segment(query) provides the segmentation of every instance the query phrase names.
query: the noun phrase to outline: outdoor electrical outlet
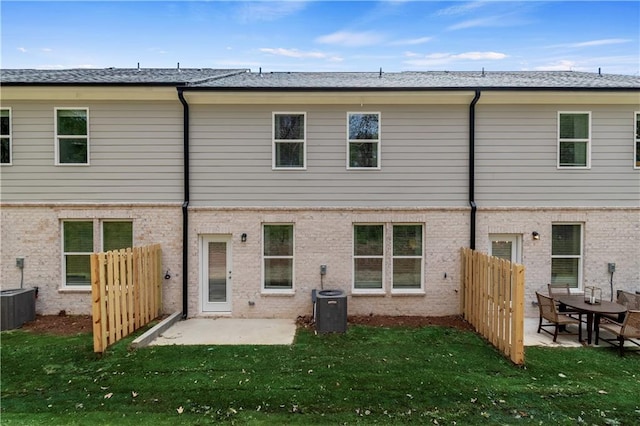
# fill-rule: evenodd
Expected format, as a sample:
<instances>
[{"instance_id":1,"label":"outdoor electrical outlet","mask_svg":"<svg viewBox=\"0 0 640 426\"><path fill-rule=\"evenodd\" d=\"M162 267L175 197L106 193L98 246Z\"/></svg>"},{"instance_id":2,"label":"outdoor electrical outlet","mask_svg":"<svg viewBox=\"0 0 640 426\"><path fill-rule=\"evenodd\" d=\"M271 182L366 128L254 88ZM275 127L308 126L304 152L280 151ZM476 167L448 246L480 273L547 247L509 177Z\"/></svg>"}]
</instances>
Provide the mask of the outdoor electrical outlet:
<instances>
[{"instance_id":1,"label":"outdoor electrical outlet","mask_svg":"<svg viewBox=\"0 0 640 426\"><path fill-rule=\"evenodd\" d=\"M608 272L612 273L615 272L616 268L616 264L614 263L608 263Z\"/></svg>"},{"instance_id":2,"label":"outdoor electrical outlet","mask_svg":"<svg viewBox=\"0 0 640 426\"><path fill-rule=\"evenodd\" d=\"M320 265L320 274L322 275L326 275L327 271L327 265Z\"/></svg>"},{"instance_id":3,"label":"outdoor electrical outlet","mask_svg":"<svg viewBox=\"0 0 640 426\"><path fill-rule=\"evenodd\" d=\"M20 269L24 268L24 258L16 258L16 267L20 268Z\"/></svg>"}]
</instances>

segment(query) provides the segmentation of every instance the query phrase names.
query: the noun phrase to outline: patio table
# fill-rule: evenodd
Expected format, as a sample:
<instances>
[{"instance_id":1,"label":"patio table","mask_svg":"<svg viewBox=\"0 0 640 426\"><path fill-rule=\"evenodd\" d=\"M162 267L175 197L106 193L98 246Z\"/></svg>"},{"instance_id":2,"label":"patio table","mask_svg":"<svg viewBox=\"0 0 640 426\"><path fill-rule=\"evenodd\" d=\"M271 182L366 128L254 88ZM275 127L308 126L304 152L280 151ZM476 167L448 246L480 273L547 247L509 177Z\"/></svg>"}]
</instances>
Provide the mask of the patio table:
<instances>
[{"instance_id":1,"label":"patio table","mask_svg":"<svg viewBox=\"0 0 640 426\"><path fill-rule=\"evenodd\" d=\"M625 313L628 309L623 305L609 301L602 301L596 304L592 304L585 302L583 295L561 296L555 298L560 304L569 307L576 311L587 315L587 343L591 345L592 339L592 333L595 328L596 334L596 341L598 340L600 316L603 314L615 314L619 315Z\"/></svg>"}]
</instances>

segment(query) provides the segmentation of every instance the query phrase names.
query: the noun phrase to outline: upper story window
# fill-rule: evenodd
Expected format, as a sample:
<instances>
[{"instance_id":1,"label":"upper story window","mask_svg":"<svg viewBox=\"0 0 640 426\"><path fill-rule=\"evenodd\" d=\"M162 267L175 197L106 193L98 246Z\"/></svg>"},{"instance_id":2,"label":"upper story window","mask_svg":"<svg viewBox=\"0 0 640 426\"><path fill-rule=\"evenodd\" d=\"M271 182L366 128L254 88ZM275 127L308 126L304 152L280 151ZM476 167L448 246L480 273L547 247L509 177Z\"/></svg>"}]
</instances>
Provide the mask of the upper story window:
<instances>
[{"instance_id":1,"label":"upper story window","mask_svg":"<svg viewBox=\"0 0 640 426\"><path fill-rule=\"evenodd\" d=\"M265 224L263 227L263 286L264 290L293 290L294 276L294 228L293 224Z\"/></svg>"},{"instance_id":2,"label":"upper story window","mask_svg":"<svg viewBox=\"0 0 640 426\"><path fill-rule=\"evenodd\" d=\"M11 109L7 108L2 108L0 111L0 164L5 165L12 165L12 156L11 113Z\"/></svg>"},{"instance_id":3,"label":"upper story window","mask_svg":"<svg viewBox=\"0 0 640 426\"><path fill-rule=\"evenodd\" d=\"M380 113L376 112L348 112L348 160L347 169L380 169Z\"/></svg>"},{"instance_id":4,"label":"upper story window","mask_svg":"<svg viewBox=\"0 0 640 426\"><path fill-rule=\"evenodd\" d=\"M56 153L56 164L60 165L72 164L89 165L89 137L88 108L55 108L55 115Z\"/></svg>"},{"instance_id":5,"label":"upper story window","mask_svg":"<svg viewBox=\"0 0 640 426\"><path fill-rule=\"evenodd\" d=\"M635 156L634 167L636 168L640 168L640 112L636 112L635 115Z\"/></svg>"},{"instance_id":6,"label":"upper story window","mask_svg":"<svg viewBox=\"0 0 640 426\"><path fill-rule=\"evenodd\" d=\"M590 168L590 142L591 112L559 112L558 117L558 168Z\"/></svg>"},{"instance_id":7,"label":"upper story window","mask_svg":"<svg viewBox=\"0 0 640 426\"><path fill-rule=\"evenodd\" d=\"M304 169L306 166L306 151L305 147L306 133L306 113L292 113L278 112L273 114L273 169Z\"/></svg>"}]
</instances>

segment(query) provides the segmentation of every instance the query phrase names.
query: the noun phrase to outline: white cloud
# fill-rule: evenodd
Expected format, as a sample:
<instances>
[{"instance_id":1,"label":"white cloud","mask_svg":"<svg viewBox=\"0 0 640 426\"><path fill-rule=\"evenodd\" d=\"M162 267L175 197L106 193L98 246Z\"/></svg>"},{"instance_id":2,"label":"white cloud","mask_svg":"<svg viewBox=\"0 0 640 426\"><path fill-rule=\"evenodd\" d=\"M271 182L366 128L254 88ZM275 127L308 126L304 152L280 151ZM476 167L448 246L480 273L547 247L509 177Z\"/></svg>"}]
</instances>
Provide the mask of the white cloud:
<instances>
[{"instance_id":1,"label":"white cloud","mask_svg":"<svg viewBox=\"0 0 640 426\"><path fill-rule=\"evenodd\" d=\"M464 21L447 27L448 30L458 30L479 27L506 26L507 25L503 19L499 17L488 17L486 18L482 18Z\"/></svg>"},{"instance_id":2,"label":"white cloud","mask_svg":"<svg viewBox=\"0 0 640 426\"><path fill-rule=\"evenodd\" d=\"M380 34L372 32L355 32L339 31L334 33L318 37L315 41L322 44L329 44L340 45L350 47L355 47L373 45L380 43L383 39L383 38Z\"/></svg>"},{"instance_id":3,"label":"white cloud","mask_svg":"<svg viewBox=\"0 0 640 426\"><path fill-rule=\"evenodd\" d=\"M390 45L415 45L427 43L433 39L433 37L422 37L420 38L400 40L399 40L388 43Z\"/></svg>"},{"instance_id":4,"label":"white cloud","mask_svg":"<svg viewBox=\"0 0 640 426\"><path fill-rule=\"evenodd\" d=\"M622 44L631 42L633 40L627 39L621 39L618 38L614 39L606 39L594 40L583 42L571 43L548 46L550 48L576 48L585 47L600 46L616 44Z\"/></svg>"},{"instance_id":5,"label":"white cloud","mask_svg":"<svg viewBox=\"0 0 640 426\"><path fill-rule=\"evenodd\" d=\"M335 56L330 55L322 52L312 51L301 51L297 49L273 48L261 48L260 51L264 53L270 54L276 56L281 56L293 58L303 58L320 59L324 59L335 62L339 62L343 60L341 57Z\"/></svg>"},{"instance_id":6,"label":"white cloud","mask_svg":"<svg viewBox=\"0 0 640 426\"><path fill-rule=\"evenodd\" d=\"M266 53L278 56L283 56L297 58L315 58L320 59L328 57L326 54L319 52L308 52L300 51L296 49L272 48L261 48L260 51Z\"/></svg>"},{"instance_id":7,"label":"white cloud","mask_svg":"<svg viewBox=\"0 0 640 426\"><path fill-rule=\"evenodd\" d=\"M479 8L486 5L487 3L483 1L472 2L453 6L438 10L436 13L437 16L446 16L467 14L468 13L474 11Z\"/></svg>"},{"instance_id":8,"label":"white cloud","mask_svg":"<svg viewBox=\"0 0 640 426\"><path fill-rule=\"evenodd\" d=\"M553 63L538 66L534 67L534 70L543 71L566 71L575 70L576 62L569 60L561 60Z\"/></svg>"},{"instance_id":9,"label":"white cloud","mask_svg":"<svg viewBox=\"0 0 640 426\"><path fill-rule=\"evenodd\" d=\"M306 1L260 1L258 2L245 2L240 10L240 20L244 22L267 21L274 21L296 13L302 10L306 7Z\"/></svg>"},{"instance_id":10,"label":"white cloud","mask_svg":"<svg viewBox=\"0 0 640 426\"><path fill-rule=\"evenodd\" d=\"M502 60L509 56L505 54L496 52L466 52L457 54L445 53L435 53L426 55L422 57L412 52L406 52L405 56L416 59L410 59L403 62L409 65L420 66L445 65L450 63L471 60L471 61L484 60Z\"/></svg>"},{"instance_id":11,"label":"white cloud","mask_svg":"<svg viewBox=\"0 0 640 426\"><path fill-rule=\"evenodd\" d=\"M42 48L41 51L47 53L54 51L50 48Z\"/></svg>"}]
</instances>

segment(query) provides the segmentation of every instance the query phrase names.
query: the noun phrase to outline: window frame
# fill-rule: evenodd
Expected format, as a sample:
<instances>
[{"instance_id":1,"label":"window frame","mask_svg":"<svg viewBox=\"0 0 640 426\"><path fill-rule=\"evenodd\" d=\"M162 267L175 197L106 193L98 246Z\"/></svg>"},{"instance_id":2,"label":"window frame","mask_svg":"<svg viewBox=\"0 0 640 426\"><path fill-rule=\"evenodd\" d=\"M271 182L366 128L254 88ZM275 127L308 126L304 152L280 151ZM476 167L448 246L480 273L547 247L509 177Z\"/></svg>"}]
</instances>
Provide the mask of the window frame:
<instances>
[{"instance_id":1,"label":"window frame","mask_svg":"<svg viewBox=\"0 0 640 426\"><path fill-rule=\"evenodd\" d=\"M634 136L634 152L633 163L634 169L640 170L640 111L636 111L634 114L633 130Z\"/></svg>"},{"instance_id":2,"label":"window frame","mask_svg":"<svg viewBox=\"0 0 640 426\"><path fill-rule=\"evenodd\" d=\"M557 169L564 170L583 170L591 168L591 155L592 123L592 116L591 111L558 111L557 116ZM586 114L588 118L588 125L587 129L588 133L588 138L561 138L560 130L561 128L561 115L571 115ZM582 143L586 144L586 161L584 166L561 165L561 147L562 143Z\"/></svg>"},{"instance_id":3,"label":"window frame","mask_svg":"<svg viewBox=\"0 0 640 426\"><path fill-rule=\"evenodd\" d=\"M576 222L552 222L551 237L551 242L550 253L551 257L550 272L550 284L559 284L553 280L553 259L578 259L577 270L578 274L577 279L577 286L574 290L582 290L584 286L583 280L584 256L584 223ZM564 225L579 226L580 230L580 255L553 255L553 239L554 237L553 232L554 226L562 226Z\"/></svg>"},{"instance_id":4,"label":"window frame","mask_svg":"<svg viewBox=\"0 0 640 426\"><path fill-rule=\"evenodd\" d=\"M61 219L61 237L60 241L61 245L61 289L86 291L91 289L91 282L87 285L70 285L67 280L67 264L66 260L68 255L83 256L90 256L95 250L96 245L95 220L93 219ZM91 243L92 251L90 252L65 252L65 224L73 222L84 222L91 223L92 227L92 245Z\"/></svg>"},{"instance_id":5,"label":"window frame","mask_svg":"<svg viewBox=\"0 0 640 426\"><path fill-rule=\"evenodd\" d=\"M425 258L425 226L423 223L400 222L391 224L391 255L390 253L391 261L391 294L412 294L416 293L420 294L424 292ZM396 226L420 226L421 230L421 239L420 254L419 256L413 255L395 255L394 236ZM420 259L420 286L417 288L396 288L394 284L394 264L396 259Z\"/></svg>"},{"instance_id":6,"label":"window frame","mask_svg":"<svg viewBox=\"0 0 640 426\"><path fill-rule=\"evenodd\" d=\"M54 107L54 138L55 166L90 166L90 124L89 107ZM86 135L58 135L58 111L62 110L70 110L85 111L86 117ZM85 163L64 163L60 161L60 143L61 139L86 139L86 143L87 159Z\"/></svg>"},{"instance_id":7,"label":"window frame","mask_svg":"<svg viewBox=\"0 0 640 426\"><path fill-rule=\"evenodd\" d=\"M9 158L9 162L0 162L0 166L9 166L13 165L13 156L12 125L12 111L11 107L1 107L0 111L8 111L8 116L9 120L8 127L9 133L5 135L6 134L0 134L0 139L8 139L9 143L8 150Z\"/></svg>"},{"instance_id":8,"label":"window frame","mask_svg":"<svg viewBox=\"0 0 640 426\"><path fill-rule=\"evenodd\" d=\"M386 224L379 222L360 222L352 224L352 259L351 263L352 267L352 281L351 288L353 294L386 294L386 282L385 278L386 274L386 260L387 254L386 245ZM382 255L356 255L355 251L356 247L356 226L382 226ZM382 276L381 288L372 288L356 287L356 259L382 259L382 268L381 272Z\"/></svg>"},{"instance_id":9,"label":"window frame","mask_svg":"<svg viewBox=\"0 0 640 426\"><path fill-rule=\"evenodd\" d=\"M261 270L261 293L266 294L295 294L295 275L296 277L295 270L296 236L295 224L292 222L263 222L261 229L262 242L261 245ZM265 226L291 226L292 230L292 254L284 256L265 256ZM266 259L291 259L291 288L266 288Z\"/></svg>"},{"instance_id":10,"label":"window frame","mask_svg":"<svg viewBox=\"0 0 640 426\"><path fill-rule=\"evenodd\" d=\"M381 170L381 156L382 124L382 115L380 111L347 111L346 126L346 170ZM350 116L359 114L360 115L372 115L374 114L378 116L378 139L350 139ZM367 143L375 144L377 149L377 162L375 167L354 167L350 166L351 162L350 149L352 143L363 143L364 140Z\"/></svg>"},{"instance_id":11,"label":"window frame","mask_svg":"<svg viewBox=\"0 0 640 426\"><path fill-rule=\"evenodd\" d=\"M272 140L272 170L284 171L291 170L306 170L307 166L307 112L282 111L272 111L272 128L271 132ZM303 139L276 139L275 131L276 129L276 115L303 115ZM293 143L302 144L302 166L291 167L281 166L277 166L277 152L276 148L277 144L283 144L286 143Z\"/></svg>"}]
</instances>

